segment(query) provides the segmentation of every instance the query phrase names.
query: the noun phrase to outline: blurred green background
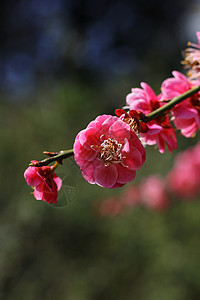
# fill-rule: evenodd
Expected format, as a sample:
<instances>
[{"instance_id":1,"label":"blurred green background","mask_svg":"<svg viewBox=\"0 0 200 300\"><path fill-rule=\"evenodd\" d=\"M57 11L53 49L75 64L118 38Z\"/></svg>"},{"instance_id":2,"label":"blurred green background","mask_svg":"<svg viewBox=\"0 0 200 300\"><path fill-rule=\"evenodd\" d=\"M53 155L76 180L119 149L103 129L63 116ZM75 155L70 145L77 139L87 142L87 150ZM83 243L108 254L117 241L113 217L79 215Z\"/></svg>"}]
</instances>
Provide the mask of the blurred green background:
<instances>
[{"instance_id":1,"label":"blurred green background","mask_svg":"<svg viewBox=\"0 0 200 300\"><path fill-rule=\"evenodd\" d=\"M200 10L200 1L169 1L165 2L153 1L118 2L118 10L114 1L103 2L96 7L92 1L58 1L60 7L52 9L53 1L44 1L42 5L37 1L29 1L30 7L23 1L10 1L1 5L1 33L0 38L3 42L1 51L2 63L1 68L0 121L1 199L0 222L0 298L4 300L53 300L93 300L128 299L147 300L179 300L198 299L200 294L200 201L183 202L181 198L166 212L160 213L137 207L128 211L120 216L109 218L100 217L95 211L95 203L101 199L122 194L124 189L108 190L89 184L82 178L78 169L72 159L66 160L56 173L64 180L64 188L69 185L75 188L66 195L62 189L58 206L51 206L41 201L36 201L30 193L32 189L24 182L23 173L31 159L43 159L42 150L55 151L71 148L77 133L99 114L113 114L114 110L125 104L125 98L132 87L139 86L140 80L148 82L158 94L160 85L173 69L181 70L181 51L185 46L188 39L195 40L195 32L199 24L195 21ZM137 174L136 183L149 174L158 173L165 176L172 167L174 158L178 152L196 144L199 139L199 133L195 139L178 138L178 150L171 154L166 153L162 155L151 147L147 147L147 162ZM34 36L42 35L42 42L46 37L44 28L62 41L66 37L64 55L60 50L60 44L52 51L51 38L45 51L39 42L34 46ZM94 40L90 40L95 49L85 50L88 33L97 27L93 34ZM33 55L29 47L34 47L42 56ZM102 46L106 36L109 41L109 47ZM122 26L130 12L129 25ZM115 25L109 39L106 34ZM101 52L97 57L96 48ZM106 57L116 58L105 61Z\"/></svg>"}]
</instances>

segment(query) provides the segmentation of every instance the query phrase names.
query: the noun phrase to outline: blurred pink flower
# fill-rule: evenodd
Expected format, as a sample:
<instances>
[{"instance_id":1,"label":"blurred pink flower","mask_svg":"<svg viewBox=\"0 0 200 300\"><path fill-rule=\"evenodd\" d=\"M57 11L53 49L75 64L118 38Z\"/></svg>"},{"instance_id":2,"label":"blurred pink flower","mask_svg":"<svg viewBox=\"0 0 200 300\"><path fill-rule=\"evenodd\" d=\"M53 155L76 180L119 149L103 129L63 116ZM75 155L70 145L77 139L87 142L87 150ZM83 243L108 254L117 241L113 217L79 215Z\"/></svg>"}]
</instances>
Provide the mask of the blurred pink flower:
<instances>
[{"instance_id":1,"label":"blurred pink flower","mask_svg":"<svg viewBox=\"0 0 200 300\"><path fill-rule=\"evenodd\" d=\"M192 137L197 131L200 127L200 93L198 93L178 104L172 109L172 113L174 118L174 124L176 128L181 130L182 135L186 137ZM194 83L190 82L186 76L177 71L173 71L172 73L174 77L166 79L162 84L161 89L161 98L165 100L170 100L175 97L182 94L187 91L194 86ZM198 84L198 81L195 82Z\"/></svg>"},{"instance_id":2,"label":"blurred pink flower","mask_svg":"<svg viewBox=\"0 0 200 300\"><path fill-rule=\"evenodd\" d=\"M170 152L177 148L176 136L173 128L170 123L167 115L164 115L153 120L147 123L149 130L145 133L140 134L141 138L145 143L149 145L153 145L157 144L160 152L163 153L165 150L165 144L167 145ZM142 89L140 88L133 88L128 96L127 94L126 101L130 108L130 110L136 110L141 112L146 115L157 109L163 105L153 91L150 86L143 82L141 84Z\"/></svg>"},{"instance_id":3,"label":"blurred pink flower","mask_svg":"<svg viewBox=\"0 0 200 300\"><path fill-rule=\"evenodd\" d=\"M188 73L187 71L187 75L192 81L193 79L195 80L200 78L200 32L196 32L197 37L198 41L198 44L188 42L188 46L191 46L185 50L185 60L182 62L186 69L189 69Z\"/></svg>"},{"instance_id":4,"label":"blurred pink flower","mask_svg":"<svg viewBox=\"0 0 200 300\"><path fill-rule=\"evenodd\" d=\"M130 128L130 126L116 117L108 115L103 115L97 117L94 121L90 122L86 129L81 131L77 136L73 148L76 162L80 167L83 176L89 183L98 185L107 188L115 188L120 187L129 182L136 176L136 170L138 170L144 162L146 157L145 150L137 136Z\"/></svg>"},{"instance_id":5,"label":"blurred pink flower","mask_svg":"<svg viewBox=\"0 0 200 300\"><path fill-rule=\"evenodd\" d=\"M62 181L54 172L54 168L53 166L49 166L35 167L30 166L25 170L24 175L26 181L28 185L32 186L34 189L34 193L33 193L36 200L42 200L48 203L56 203L57 201L58 192L60 189L62 185ZM37 161L32 161L32 163L36 162Z\"/></svg>"},{"instance_id":6,"label":"blurred pink flower","mask_svg":"<svg viewBox=\"0 0 200 300\"><path fill-rule=\"evenodd\" d=\"M126 208L129 208L137 205L140 204L141 201L140 200L141 198L139 186L133 185L135 186L131 185L133 186L128 186L121 197L121 201Z\"/></svg>"},{"instance_id":7,"label":"blurred pink flower","mask_svg":"<svg viewBox=\"0 0 200 300\"><path fill-rule=\"evenodd\" d=\"M103 216L115 216L120 214L124 211L124 207L122 202L118 199L113 197L114 198L109 198L103 201L98 208L98 212Z\"/></svg>"},{"instance_id":8,"label":"blurred pink flower","mask_svg":"<svg viewBox=\"0 0 200 300\"><path fill-rule=\"evenodd\" d=\"M167 209L169 205L169 200L166 191L165 183L163 178L157 175L152 175L143 180L143 181L140 185L141 201L144 205L148 207L159 211Z\"/></svg>"},{"instance_id":9,"label":"blurred pink flower","mask_svg":"<svg viewBox=\"0 0 200 300\"><path fill-rule=\"evenodd\" d=\"M128 209L139 204L140 202L140 192L138 186L129 186L129 187L125 189L124 193L119 197L114 197L108 198L100 202L99 203L99 204L95 206L95 211L96 211L101 214L99 215L108 216L113 216L121 214Z\"/></svg>"},{"instance_id":10,"label":"blurred pink flower","mask_svg":"<svg viewBox=\"0 0 200 300\"><path fill-rule=\"evenodd\" d=\"M167 181L168 187L171 191L172 192L181 197L189 199L196 196L200 190L200 142L197 146L178 154L176 158L174 167L169 173L167 177Z\"/></svg>"}]
</instances>

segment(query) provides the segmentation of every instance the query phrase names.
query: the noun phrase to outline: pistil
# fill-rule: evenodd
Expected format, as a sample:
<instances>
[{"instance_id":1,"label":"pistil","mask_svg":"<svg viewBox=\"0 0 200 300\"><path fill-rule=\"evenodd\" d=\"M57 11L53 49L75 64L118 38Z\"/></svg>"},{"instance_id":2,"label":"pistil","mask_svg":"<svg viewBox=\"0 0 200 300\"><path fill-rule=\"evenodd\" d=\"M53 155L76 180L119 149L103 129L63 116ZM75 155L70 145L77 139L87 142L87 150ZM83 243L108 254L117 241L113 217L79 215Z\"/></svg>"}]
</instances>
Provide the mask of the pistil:
<instances>
[{"instance_id":1,"label":"pistil","mask_svg":"<svg viewBox=\"0 0 200 300\"><path fill-rule=\"evenodd\" d=\"M100 158L107 164L105 165L109 165L109 163L120 163L122 159L122 154L121 150L122 148L122 144L118 142L115 138L108 138L102 142L100 150Z\"/></svg>"}]
</instances>

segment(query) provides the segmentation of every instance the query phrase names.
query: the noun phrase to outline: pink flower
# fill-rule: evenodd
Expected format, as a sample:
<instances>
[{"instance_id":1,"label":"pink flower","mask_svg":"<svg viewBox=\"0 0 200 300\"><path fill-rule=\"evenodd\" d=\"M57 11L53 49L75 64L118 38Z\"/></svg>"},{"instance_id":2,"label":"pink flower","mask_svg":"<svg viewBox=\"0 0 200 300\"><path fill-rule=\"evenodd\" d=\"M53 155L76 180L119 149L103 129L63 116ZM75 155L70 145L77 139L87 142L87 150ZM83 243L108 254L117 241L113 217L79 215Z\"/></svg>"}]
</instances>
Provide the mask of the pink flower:
<instances>
[{"instance_id":1,"label":"pink flower","mask_svg":"<svg viewBox=\"0 0 200 300\"><path fill-rule=\"evenodd\" d=\"M176 158L174 167L169 173L167 177L167 183L170 190L177 195L182 198L186 198L189 199L197 195L200 190L200 142L197 146L188 150L178 154Z\"/></svg>"},{"instance_id":2,"label":"pink flower","mask_svg":"<svg viewBox=\"0 0 200 300\"><path fill-rule=\"evenodd\" d=\"M62 185L62 180L54 173L54 169L53 166L49 166L35 167L30 166L25 170L24 175L26 181L28 185L34 187L34 193L33 193L36 200L42 200L47 202L48 203L55 203L57 202L57 198L58 192L60 189ZM37 161L32 161L32 163L36 162Z\"/></svg>"},{"instance_id":3,"label":"pink flower","mask_svg":"<svg viewBox=\"0 0 200 300\"><path fill-rule=\"evenodd\" d=\"M166 193L165 183L164 180L159 176L153 175L148 177L140 184L141 202L148 207L157 210L165 210L169 205L169 200Z\"/></svg>"},{"instance_id":4,"label":"pink flower","mask_svg":"<svg viewBox=\"0 0 200 300\"><path fill-rule=\"evenodd\" d=\"M181 130L182 135L186 137L192 137L197 131L200 127L200 93L198 93L178 104L172 109L172 113L174 118L174 124L176 128ZM161 89L162 94L161 98L165 100L171 100L172 98L182 94L187 91L195 85L187 79L188 78L179 72L173 71L174 78L169 78L165 80L162 84Z\"/></svg>"},{"instance_id":5,"label":"pink flower","mask_svg":"<svg viewBox=\"0 0 200 300\"><path fill-rule=\"evenodd\" d=\"M76 162L80 167L83 176L89 183L98 185L107 188L116 188L122 186L133 179L136 174L136 170L138 170L144 162L146 157L144 148L135 133L131 131L130 126L116 117L108 115L103 115L96 118L94 121L90 122L86 129L81 131L77 136L73 148Z\"/></svg>"},{"instance_id":6,"label":"pink flower","mask_svg":"<svg viewBox=\"0 0 200 300\"><path fill-rule=\"evenodd\" d=\"M193 79L195 80L200 78L200 32L196 32L197 37L198 41L198 44L196 44L188 42L188 46L191 46L185 50L185 60L182 62L186 69L189 69L188 73L187 71L187 75L192 81Z\"/></svg>"},{"instance_id":7,"label":"pink flower","mask_svg":"<svg viewBox=\"0 0 200 300\"><path fill-rule=\"evenodd\" d=\"M147 123L149 130L145 133L141 133L140 135L142 139L145 143L149 145L153 145L157 144L160 152L163 153L165 150L165 144L167 145L170 152L177 148L176 136L175 135L174 130L169 122L169 118L166 114L165 116L159 117ZM130 106L130 110L136 110L144 113L145 115L157 109L162 105L159 99L149 85L143 82L141 84L142 89L140 88L133 88L130 94L127 95L126 102Z\"/></svg>"}]
</instances>

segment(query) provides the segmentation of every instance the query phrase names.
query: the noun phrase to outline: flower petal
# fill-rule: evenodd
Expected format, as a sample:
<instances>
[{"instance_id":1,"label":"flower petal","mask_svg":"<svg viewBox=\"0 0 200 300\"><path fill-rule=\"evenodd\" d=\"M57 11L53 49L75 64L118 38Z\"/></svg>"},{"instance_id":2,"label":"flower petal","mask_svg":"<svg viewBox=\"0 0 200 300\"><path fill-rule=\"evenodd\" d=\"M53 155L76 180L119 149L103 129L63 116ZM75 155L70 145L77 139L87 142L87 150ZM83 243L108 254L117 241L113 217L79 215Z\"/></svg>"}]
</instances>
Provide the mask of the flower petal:
<instances>
[{"instance_id":1,"label":"flower petal","mask_svg":"<svg viewBox=\"0 0 200 300\"><path fill-rule=\"evenodd\" d=\"M53 180L56 184L58 192L60 190L62 185L62 181L60 177L58 177L54 172L53 176Z\"/></svg>"},{"instance_id":2,"label":"flower petal","mask_svg":"<svg viewBox=\"0 0 200 300\"><path fill-rule=\"evenodd\" d=\"M81 145L87 149L91 149L91 145L99 145L100 143L100 135L101 135L99 130L95 128L90 127L84 130L83 130L79 136L79 140Z\"/></svg>"},{"instance_id":3,"label":"flower petal","mask_svg":"<svg viewBox=\"0 0 200 300\"><path fill-rule=\"evenodd\" d=\"M133 147L131 147L129 152L127 152L123 151L122 154L123 159L122 163L131 170L135 170L140 169L140 168L142 164L142 157L141 153L137 148Z\"/></svg>"},{"instance_id":4,"label":"flower petal","mask_svg":"<svg viewBox=\"0 0 200 300\"><path fill-rule=\"evenodd\" d=\"M160 133L162 129L162 126L158 125L154 123L151 124L147 126L149 126L149 129L147 133L148 135L152 135Z\"/></svg>"},{"instance_id":5,"label":"flower petal","mask_svg":"<svg viewBox=\"0 0 200 300\"><path fill-rule=\"evenodd\" d=\"M28 185L32 186L36 186L40 184L42 182L42 178L37 171L37 167L29 167L25 170L24 175L24 177Z\"/></svg>"},{"instance_id":6,"label":"flower petal","mask_svg":"<svg viewBox=\"0 0 200 300\"><path fill-rule=\"evenodd\" d=\"M51 177L47 182L44 182L47 184L44 184L43 189L43 195L42 200L48 203L56 203L57 201L58 192L56 183L54 181Z\"/></svg>"},{"instance_id":7,"label":"flower petal","mask_svg":"<svg viewBox=\"0 0 200 300\"><path fill-rule=\"evenodd\" d=\"M149 85L144 82L141 82L141 86L144 90L146 92L146 96L149 102L151 101L155 102L153 101L157 101L157 99L156 95L153 90Z\"/></svg>"},{"instance_id":8,"label":"flower petal","mask_svg":"<svg viewBox=\"0 0 200 300\"><path fill-rule=\"evenodd\" d=\"M91 161L95 159L98 153L97 151L98 149L98 145L91 145L89 149L87 149L81 145L80 141L78 140L76 140L73 147L73 151L75 155L75 159L79 165L78 160L78 158L81 154L81 159L82 161L86 160L87 161ZM85 163L84 161L83 163Z\"/></svg>"},{"instance_id":9,"label":"flower petal","mask_svg":"<svg viewBox=\"0 0 200 300\"><path fill-rule=\"evenodd\" d=\"M157 137L157 141L158 147L160 153L164 153L165 149L165 145L164 141L161 136L160 133Z\"/></svg>"},{"instance_id":10,"label":"flower petal","mask_svg":"<svg viewBox=\"0 0 200 300\"><path fill-rule=\"evenodd\" d=\"M136 175L136 171L134 170L130 170L129 168L125 167L120 164L119 164L116 166L118 171L118 175L117 182L121 184L124 184L129 182L133 180Z\"/></svg>"},{"instance_id":11,"label":"flower petal","mask_svg":"<svg viewBox=\"0 0 200 300\"><path fill-rule=\"evenodd\" d=\"M183 107L179 105L180 106L176 107L175 108L173 111L174 116L178 118L185 119L189 119L194 118L197 114L198 116L198 113L196 109L187 107Z\"/></svg>"},{"instance_id":12,"label":"flower petal","mask_svg":"<svg viewBox=\"0 0 200 300\"><path fill-rule=\"evenodd\" d=\"M87 128L91 127L101 130L102 125L105 120L109 118L107 117L111 117L111 115L105 115L107 114L99 116L95 119L96 120L90 122L87 127Z\"/></svg>"},{"instance_id":13,"label":"flower petal","mask_svg":"<svg viewBox=\"0 0 200 300\"><path fill-rule=\"evenodd\" d=\"M81 170L82 174L86 181L87 181L91 184L95 184L94 173L96 168L96 164L93 162L85 162L85 163L81 168Z\"/></svg>"},{"instance_id":14,"label":"flower petal","mask_svg":"<svg viewBox=\"0 0 200 300\"><path fill-rule=\"evenodd\" d=\"M94 174L95 182L99 185L106 188L112 188L116 183L118 175L117 168L113 165L111 164L107 166L103 165L102 165L96 168Z\"/></svg>"},{"instance_id":15,"label":"flower petal","mask_svg":"<svg viewBox=\"0 0 200 300\"><path fill-rule=\"evenodd\" d=\"M41 183L41 184L37 186L34 190L34 196L36 200L42 200L43 196L43 187L44 183Z\"/></svg>"}]
</instances>

